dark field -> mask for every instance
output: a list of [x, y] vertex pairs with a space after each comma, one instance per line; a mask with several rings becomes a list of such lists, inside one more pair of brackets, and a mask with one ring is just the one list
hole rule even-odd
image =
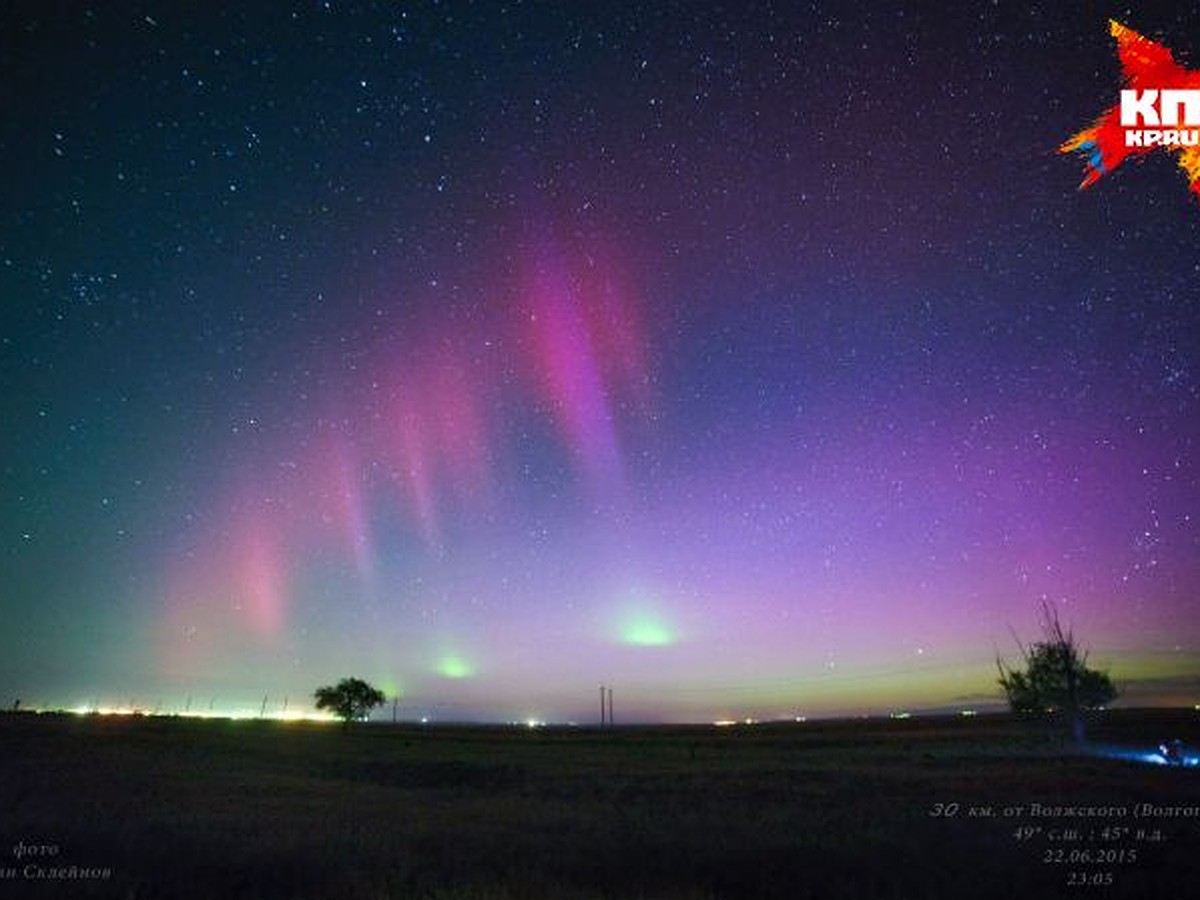
[[[0, 897], [243, 898], [427, 898], [441, 900], [516, 900], [520, 898], [701, 898], [1188, 897], [1200, 886], [1200, 768], [1174, 769], [1074, 754], [1045, 731], [1002, 717], [823, 723], [731, 729], [517, 730], [365, 726], [353, 729], [268, 723], [5, 715], [0, 717], [3, 764], [0, 779]], [[1094, 741], [1150, 748], [1163, 736], [1200, 744], [1200, 713], [1131, 711], [1110, 713], [1091, 727]], [[1082, 811], [1081, 804], [1119, 809]]]

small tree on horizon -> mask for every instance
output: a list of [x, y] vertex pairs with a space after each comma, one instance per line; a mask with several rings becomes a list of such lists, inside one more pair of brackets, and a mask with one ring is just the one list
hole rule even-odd
[[1013, 711], [1028, 715], [1047, 715], [1061, 711], [1067, 717], [1075, 741], [1082, 742], [1085, 738], [1083, 715], [1087, 711], [1102, 708], [1116, 698], [1118, 693], [1108, 674], [1087, 668], [1088, 651], [1080, 649], [1072, 631], [1064, 627], [1056, 610], [1043, 603], [1043, 639], [1027, 647], [1018, 642], [1025, 669], [1012, 667], [997, 654], [999, 682]]
[[353, 721], [360, 721], [367, 718], [373, 708], [384, 703], [386, 699], [384, 693], [363, 680], [351, 677], [342, 679], [336, 686], [322, 686], [317, 688], [314, 693], [316, 709], [332, 711], [347, 724]]

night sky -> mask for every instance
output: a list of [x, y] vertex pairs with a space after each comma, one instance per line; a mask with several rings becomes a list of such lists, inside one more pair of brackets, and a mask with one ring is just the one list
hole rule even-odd
[[1052, 604], [1134, 703], [1200, 703], [1200, 209], [1174, 159], [1158, 153], [1079, 191], [1083, 162], [1056, 149], [1118, 99], [1119, 68], [1106, 20], [1112, 15], [1200, 67], [1200, 8], [1191, 3], [465, 3], [21, 3], [0, 6], [0, 616], [0, 703], [228, 710], [308, 706], [314, 686], [355, 674], [397, 694], [401, 718], [595, 721], [599, 685], [614, 688], [617, 721], [682, 721], [972, 707], [998, 702], [994, 658], [1037, 636], [1040, 604]]

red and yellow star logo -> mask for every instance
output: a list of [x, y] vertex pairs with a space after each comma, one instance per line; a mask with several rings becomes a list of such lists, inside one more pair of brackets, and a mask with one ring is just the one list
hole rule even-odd
[[1116, 40], [1124, 87], [1121, 103], [1108, 109], [1089, 127], [1074, 135], [1059, 148], [1060, 153], [1080, 153], [1086, 160], [1084, 179], [1080, 187], [1087, 188], [1131, 157], [1141, 157], [1157, 150], [1178, 155], [1178, 161], [1188, 180], [1189, 190], [1200, 200], [1200, 70], [1190, 70], [1177, 64], [1170, 49], [1115, 21], [1110, 21], [1110, 33]]

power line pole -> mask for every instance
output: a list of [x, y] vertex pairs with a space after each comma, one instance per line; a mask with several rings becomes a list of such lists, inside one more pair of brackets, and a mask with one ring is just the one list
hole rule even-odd
[[606, 704], [606, 687], [602, 685], [599, 689], [600, 695], [601, 727], [605, 726], [607, 721]]
[[608, 724], [610, 727], [614, 724], [613, 709], [613, 692], [612, 688], [608, 688]]

